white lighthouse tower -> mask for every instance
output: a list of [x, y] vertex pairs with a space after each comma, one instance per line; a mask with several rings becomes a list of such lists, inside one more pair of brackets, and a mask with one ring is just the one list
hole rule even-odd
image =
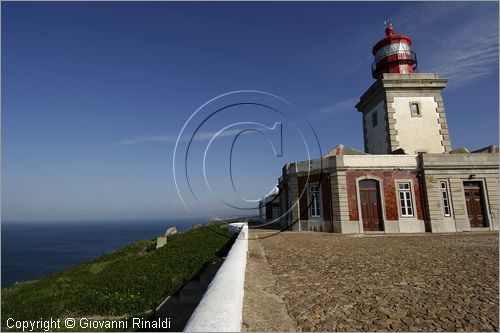
[[372, 68], [372, 76], [377, 80], [372, 85], [361, 97], [356, 107], [363, 115], [364, 144], [366, 152], [372, 154], [389, 154], [396, 151], [408, 154], [427, 153], [445, 153], [451, 151], [451, 145], [441, 91], [446, 85], [448, 79], [442, 79], [435, 73], [417, 73], [417, 56], [411, 49], [412, 41], [409, 36], [395, 34], [391, 23], [386, 28], [386, 36], [376, 43], [372, 50], [375, 59]]

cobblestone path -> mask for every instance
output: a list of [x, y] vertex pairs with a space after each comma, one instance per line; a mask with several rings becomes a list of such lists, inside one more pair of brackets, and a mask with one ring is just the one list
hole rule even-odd
[[[304, 331], [498, 331], [499, 326], [498, 245], [498, 232], [478, 233], [404, 235], [344, 236], [324, 233], [302, 232], [287, 232], [268, 238], [249, 241], [260, 243], [275, 281], [272, 290], [286, 305], [287, 314], [296, 324], [296, 329]], [[269, 319], [256, 317], [250, 318], [243, 314], [249, 328], [256, 321]], [[246, 280], [257, 278], [247, 269]], [[252, 230], [251, 239], [260, 232]]]
[[[290, 318], [285, 305], [281, 297], [277, 295], [275, 291], [276, 281], [271, 270], [260, 242], [251, 240], [249, 243], [249, 252], [247, 260], [243, 314], [242, 331], [255, 332], [286, 331], [297, 331], [296, 322]], [[265, 235], [265, 232], [260, 232], [261, 235]]]

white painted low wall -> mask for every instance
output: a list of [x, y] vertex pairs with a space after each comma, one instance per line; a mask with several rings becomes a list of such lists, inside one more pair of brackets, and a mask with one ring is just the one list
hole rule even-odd
[[238, 332], [241, 330], [244, 288], [244, 281], [248, 249], [248, 226], [245, 222], [241, 228], [240, 233], [228, 254], [224, 262], [213, 279], [203, 297], [185, 327], [183, 332]]
[[245, 227], [245, 222], [234, 222], [236, 223], [231, 223], [228, 225], [228, 229], [231, 231], [236, 232], [240, 232], [241, 228], [242, 229], [244, 225]]

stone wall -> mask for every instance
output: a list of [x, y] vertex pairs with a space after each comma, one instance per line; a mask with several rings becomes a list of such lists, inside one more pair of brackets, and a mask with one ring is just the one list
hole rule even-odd
[[[442, 145], [442, 136], [440, 132], [441, 128], [439, 122], [439, 114], [437, 110], [437, 103], [432, 96], [408, 96], [403, 97], [391, 97], [393, 109], [394, 107], [395, 129], [397, 133], [395, 137], [399, 144], [398, 146], [403, 147], [406, 153], [413, 154], [418, 152], [437, 153], [444, 153], [444, 148]], [[412, 116], [410, 108], [410, 103], [418, 103], [420, 111], [420, 116]]]
[[[365, 112], [363, 115], [363, 122], [365, 145], [365, 152], [370, 153], [385, 153], [389, 151], [389, 148], [387, 140], [387, 122], [385, 101], [382, 100], [370, 110]], [[376, 117], [376, 126], [374, 123], [374, 117]]]
[[357, 230], [357, 226], [353, 226], [349, 223], [348, 208], [348, 199], [347, 190], [346, 175], [345, 171], [334, 169], [331, 174], [330, 181], [332, 197], [333, 229], [334, 232], [349, 232], [349, 233], [356, 232], [360, 232]]
[[[425, 232], [422, 194], [419, 183], [418, 176], [418, 171], [414, 170], [346, 170], [348, 203], [349, 205], [349, 220], [351, 224], [358, 224], [359, 232], [363, 232], [359, 204], [358, 181], [365, 179], [373, 179], [378, 181], [380, 190], [380, 204], [381, 206], [384, 231], [388, 233], [411, 232]], [[410, 182], [411, 189], [412, 203], [414, 212], [413, 216], [405, 217], [401, 216], [400, 211], [398, 193], [396, 186], [398, 182], [404, 182]]]
[[[401, 147], [407, 154], [414, 154], [418, 152], [438, 153], [449, 152], [451, 148], [451, 144], [441, 91], [446, 85], [448, 79], [443, 79], [434, 73], [416, 73], [408, 74], [384, 73], [382, 79], [378, 80], [361, 96], [360, 101], [356, 106], [357, 110], [363, 113], [363, 123], [365, 146], [365, 151], [374, 154], [387, 154]], [[373, 127], [370, 118], [371, 114], [380, 107], [382, 104], [384, 108], [385, 117], [383, 121], [385, 125], [386, 142], [385, 146], [379, 143], [381, 136], [379, 132], [382, 128]], [[409, 102], [417, 102], [420, 107], [420, 116], [412, 117]]]
[[[357, 181], [364, 177], [372, 178], [381, 181], [381, 195], [383, 202], [383, 216], [385, 232], [445, 232], [466, 231], [471, 229], [468, 218], [463, 187], [463, 182], [472, 179], [481, 182], [486, 206], [485, 218], [488, 222], [488, 229], [498, 229], [499, 222], [498, 153], [476, 154], [444, 154], [335, 156], [324, 159], [322, 163], [325, 181], [329, 178], [329, 182], [322, 182], [322, 195], [328, 192], [328, 184], [331, 197], [331, 208], [322, 200], [322, 218], [310, 219], [308, 209], [308, 194], [306, 190], [301, 200], [298, 199], [307, 183], [318, 182], [320, 169], [313, 169], [309, 179], [301, 166], [306, 163], [293, 163], [284, 168], [283, 178], [287, 188], [287, 220], [289, 224], [296, 222], [292, 230], [330, 231], [344, 233], [356, 233], [363, 232], [358, 205]], [[412, 197], [415, 213], [413, 217], [401, 217], [396, 185], [397, 180], [408, 180], [412, 186]], [[449, 187], [452, 213], [451, 217], [444, 217], [439, 187], [439, 180], [447, 180]], [[330, 215], [324, 213], [325, 207]], [[316, 159], [315, 164], [319, 165]]]
[[[322, 232], [325, 231], [329, 232], [333, 231], [333, 218], [332, 205], [331, 178], [330, 174], [326, 172], [299, 176], [297, 177], [298, 181], [298, 190], [300, 214], [300, 219], [301, 221], [299, 230], [306, 231], [318, 231]], [[308, 185], [320, 184], [320, 217], [311, 217], [309, 213], [309, 194]]]
[[358, 221], [360, 217], [359, 216], [356, 179], [365, 176], [368, 178], [375, 177], [381, 180], [380, 187], [383, 191], [385, 216], [388, 220], [399, 220], [399, 212], [397, 200], [396, 181], [409, 180], [413, 183], [412, 195], [415, 197], [416, 205], [415, 209], [419, 220], [423, 220], [421, 193], [417, 176], [418, 172], [417, 171], [395, 170], [346, 170], [349, 213], [349, 221]]
[[299, 225], [295, 222], [299, 220], [300, 212], [300, 206], [298, 201], [299, 193], [298, 180], [296, 176], [292, 175], [292, 176], [287, 177], [288, 195], [287, 220], [288, 226], [292, 226], [292, 230], [298, 230]]
[[[429, 226], [432, 232], [450, 232], [471, 230], [465, 199], [463, 185], [465, 181], [476, 181], [481, 184], [485, 206], [484, 216], [487, 221], [487, 229], [498, 230], [499, 221], [498, 214], [499, 207], [498, 182], [498, 154], [423, 154], [419, 160], [423, 171], [427, 196], [426, 204], [428, 214]], [[452, 211], [452, 216], [444, 217], [441, 195], [439, 185], [440, 180], [448, 182]]]

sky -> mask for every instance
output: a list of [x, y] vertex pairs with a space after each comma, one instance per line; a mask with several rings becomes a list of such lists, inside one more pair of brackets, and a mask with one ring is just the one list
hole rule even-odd
[[273, 190], [284, 164], [318, 157], [340, 143], [363, 150], [361, 115], [353, 108], [361, 95], [374, 81], [371, 76], [372, 46], [384, 36], [384, 21], [390, 17], [396, 33], [411, 35], [420, 72], [436, 72], [450, 81], [443, 95], [453, 147], [465, 146], [471, 150], [498, 143], [499, 129], [498, 2], [253, 2], [224, 2], [210, 3], [188, 2], [1, 2], [1, 50], [2, 116], [1, 121], [2, 221], [64, 221], [168, 218], [241, 214], [254, 214], [255, 201]]

